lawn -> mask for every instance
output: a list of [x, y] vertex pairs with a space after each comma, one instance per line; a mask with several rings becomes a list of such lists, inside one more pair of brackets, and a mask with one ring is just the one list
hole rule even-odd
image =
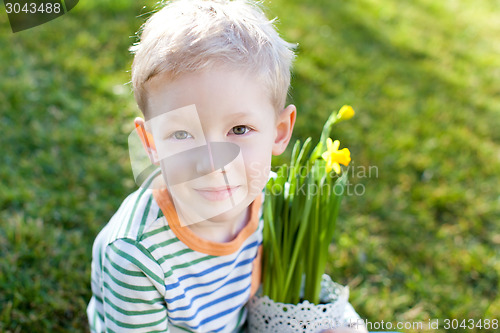
[[[349, 172], [351, 191], [343, 203], [336, 240], [332, 243], [328, 272], [336, 281], [350, 286], [350, 300], [361, 316], [371, 322], [439, 322], [439, 328], [431, 332], [486, 332], [485, 320], [500, 319], [500, 56], [500, 5], [499, 1], [365, 0], [265, 0], [269, 16], [278, 16], [277, 27], [288, 41], [298, 43], [290, 100], [299, 110], [293, 139], [317, 138], [328, 113], [348, 103], [358, 112], [355, 118], [335, 128], [334, 136], [350, 149], [353, 160]], [[139, 115], [129, 83], [132, 58], [126, 49], [136, 40], [134, 35], [155, 4], [151, 2], [117, 0], [80, 2], [70, 13], [44, 25], [13, 34], [4, 11], [0, 11], [0, 150], [0, 332], [83, 332], [88, 330], [85, 309], [90, 297], [90, 258], [92, 241], [123, 200], [135, 187], [128, 157], [127, 136], [133, 129], [133, 118]], [[471, 329], [445, 329], [445, 319], [470, 320], [484, 327]], [[274, 160], [276, 165], [286, 160], [289, 151]]]

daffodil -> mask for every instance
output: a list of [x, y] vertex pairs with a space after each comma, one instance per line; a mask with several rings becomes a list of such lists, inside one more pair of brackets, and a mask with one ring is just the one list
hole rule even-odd
[[[330, 133], [334, 124], [350, 118], [355, 114], [353, 108], [347, 105], [331, 112], [323, 127], [319, 141], [314, 147], [310, 136], [302, 144], [298, 139], [293, 148], [290, 164], [281, 166], [275, 177], [271, 177], [267, 183], [263, 211], [264, 226], [263, 233], [262, 293], [276, 302], [296, 304], [302, 299], [319, 305], [323, 274], [325, 270], [328, 257], [328, 249], [337, 229], [336, 224], [340, 206], [348, 181], [348, 172], [338, 176], [331, 177], [342, 172], [340, 165], [348, 166], [351, 160], [350, 151], [346, 148], [339, 150], [340, 141], [330, 139]], [[277, 190], [289, 185], [286, 191]]]
[[345, 106], [342, 106], [337, 115], [337, 119], [340, 121], [343, 120], [347, 120], [351, 118], [355, 115], [355, 113], [352, 107], [348, 105], [343, 105]]
[[341, 170], [339, 164], [342, 164], [346, 166], [350, 163], [351, 159], [350, 155], [350, 151], [346, 148], [339, 150], [338, 149], [340, 145], [340, 141], [336, 139], [333, 143], [331, 138], [327, 138], [327, 150], [321, 156], [326, 162], [326, 172], [330, 172], [333, 168], [336, 173], [340, 174]]

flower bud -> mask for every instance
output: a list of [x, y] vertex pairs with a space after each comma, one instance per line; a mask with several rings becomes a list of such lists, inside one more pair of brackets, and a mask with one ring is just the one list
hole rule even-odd
[[348, 105], [343, 105], [345, 106], [342, 106], [337, 115], [337, 119], [340, 120], [347, 120], [351, 118], [355, 115], [355, 113], [352, 107]]

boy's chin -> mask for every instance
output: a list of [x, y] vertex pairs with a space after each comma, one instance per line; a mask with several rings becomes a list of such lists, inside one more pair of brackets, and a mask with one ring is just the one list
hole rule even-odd
[[240, 215], [244, 214], [251, 204], [255, 199], [255, 198], [251, 196], [247, 196], [246, 198], [242, 200], [239, 204], [224, 212], [208, 219], [209, 221], [217, 223], [228, 222], [226, 221], [231, 220], [236, 219], [240, 217]]

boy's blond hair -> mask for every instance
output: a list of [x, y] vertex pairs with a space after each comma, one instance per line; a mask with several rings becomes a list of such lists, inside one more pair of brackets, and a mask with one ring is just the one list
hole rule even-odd
[[293, 45], [283, 40], [276, 31], [273, 25], [273, 20], [269, 21], [257, 3], [247, 0], [179, 0], [168, 2], [164, 7], [149, 18], [142, 28], [141, 41], [129, 49], [135, 55], [132, 67], [132, 82], [136, 100], [143, 113], [147, 118], [147, 93], [145, 86], [149, 79], [164, 73], [171, 82], [183, 74], [203, 70], [216, 65], [221, 65], [234, 69], [243, 69], [255, 74], [269, 91], [269, 96], [277, 112], [284, 108], [290, 81], [290, 72], [294, 56]]

